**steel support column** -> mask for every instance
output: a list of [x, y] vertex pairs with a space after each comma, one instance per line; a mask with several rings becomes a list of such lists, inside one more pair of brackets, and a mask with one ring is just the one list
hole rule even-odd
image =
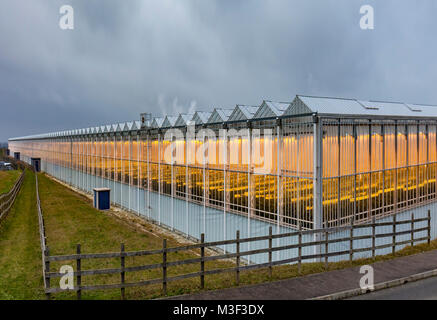
[[[322, 123], [321, 119], [314, 115], [314, 121], [313, 125], [314, 133], [314, 140], [313, 144], [314, 150], [314, 159], [313, 166], [314, 164], [313, 175], [313, 202], [314, 200], [313, 209], [313, 229], [321, 229], [323, 225], [323, 208], [322, 203], [323, 199], [322, 186], [323, 180], [322, 182], [323, 154], [322, 146], [323, 142], [323, 138]], [[315, 250], [314, 254], [318, 254], [322, 253], [320, 245], [313, 246]], [[321, 241], [321, 234], [314, 234], [314, 241]], [[317, 259], [318, 262], [321, 259]]]
[[162, 183], [161, 176], [161, 132], [158, 132], [158, 224], [161, 225], [161, 181]]
[[[247, 201], [248, 205], [248, 212], [247, 227], [248, 229], [247, 234], [248, 232], [247, 237], [251, 237], [251, 219], [253, 204], [253, 196], [251, 178], [252, 180], [252, 146], [251, 142], [252, 128], [251, 129], [250, 124], [248, 121], [248, 128], [247, 132], [248, 132], [247, 142], [248, 146], [247, 145], [248, 159], [247, 157], [248, 163], [247, 167], [248, 183], [248, 197]], [[251, 242], [248, 242], [248, 250], [250, 250], [251, 246]], [[248, 258], [248, 262], [250, 263], [250, 255]]]

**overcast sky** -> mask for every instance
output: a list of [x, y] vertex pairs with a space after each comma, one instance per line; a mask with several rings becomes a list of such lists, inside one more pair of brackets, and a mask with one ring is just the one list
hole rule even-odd
[[[0, 142], [12, 137], [140, 119], [138, 113], [150, 111], [155, 115], [184, 113], [190, 109], [211, 110], [215, 107], [233, 107], [237, 104], [260, 104], [263, 99], [291, 101], [296, 94], [331, 96], [437, 104], [437, 0], [386, 0], [382, 1], [360, 0], [150, 0], [109, 1], [85, 0], [40, 1], [1, 0], [0, 8]], [[360, 7], [366, 3], [375, 8], [375, 30], [360, 30]], [[59, 29], [60, 7], [69, 3], [74, 9], [74, 30]]]

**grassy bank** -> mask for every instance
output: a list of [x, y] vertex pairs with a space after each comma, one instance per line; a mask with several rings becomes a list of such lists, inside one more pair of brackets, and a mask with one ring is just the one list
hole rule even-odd
[[14, 184], [20, 176], [21, 172], [17, 170], [13, 170], [11, 171], [0, 171], [0, 195], [8, 192], [11, 190]]
[[[169, 247], [181, 245], [178, 241], [169, 235], [144, 222], [140, 224], [119, 218], [111, 212], [101, 212], [94, 209], [89, 199], [50, 179], [43, 174], [39, 174], [40, 192], [49, 246], [52, 256], [76, 253], [76, 244], [82, 244], [82, 253], [114, 252], [120, 250], [120, 243], [124, 243], [127, 251], [154, 249], [161, 248], [163, 239], [167, 238]], [[0, 227], [0, 299], [44, 299], [41, 260], [39, 245], [37, 214], [35, 208], [36, 203], [33, 173], [28, 171], [20, 194], [9, 216]], [[256, 284], [272, 280], [278, 280], [326, 271], [324, 263], [308, 263], [302, 265], [302, 274], [298, 273], [297, 266], [281, 266], [273, 268], [273, 275], [271, 279], [266, 269], [240, 273], [240, 285]], [[168, 295], [174, 295], [199, 292], [199, 278], [194, 278], [168, 284]], [[126, 289], [126, 299], [148, 299], [162, 296], [161, 285]], [[206, 276], [205, 288], [210, 290], [235, 286], [235, 275], [231, 273]], [[120, 259], [82, 260], [82, 269], [94, 269], [119, 268]], [[437, 241], [432, 241], [431, 246], [423, 245], [406, 248], [396, 254], [377, 257], [375, 261], [380, 261], [417, 253], [437, 248]], [[120, 290], [82, 292], [83, 299], [120, 299]], [[126, 274], [126, 282], [133, 282], [141, 280], [161, 278], [160, 269]], [[112, 283], [119, 282], [121, 275], [82, 277], [82, 285]], [[163, 258], [159, 255], [143, 257], [126, 258], [126, 267], [144, 264], [160, 263]], [[329, 263], [329, 270], [340, 269], [375, 262], [369, 258], [350, 262]], [[199, 264], [168, 268], [168, 276], [199, 271]], [[198, 251], [182, 253], [172, 253], [168, 255], [168, 261], [197, 257]], [[232, 262], [222, 262], [206, 263], [206, 269], [233, 266]], [[54, 295], [54, 299], [75, 299], [75, 293], [63, 293]], [[51, 263], [51, 271], [59, 271], [61, 263]], [[61, 264], [70, 264], [76, 270], [76, 261], [70, 261]], [[54, 278], [51, 286], [60, 286]]]
[[32, 172], [28, 171], [23, 182], [22, 188], [8, 216], [0, 226], [0, 299], [39, 299], [44, 298], [42, 276], [42, 268], [36, 208], [36, 199], [34, 183], [34, 176]]
[[[120, 251], [120, 243], [124, 243], [127, 251], [158, 249], [162, 247], [162, 239], [170, 236], [157, 233], [149, 224], [143, 224], [154, 233], [141, 231], [107, 213], [98, 211], [92, 208], [90, 200], [51, 180], [42, 174], [40, 180], [40, 190], [46, 223], [48, 241], [52, 254], [68, 254], [75, 253], [77, 243], [82, 244], [82, 252], [89, 253]], [[274, 267], [271, 279], [267, 269], [241, 272], [240, 279], [240, 285], [256, 284], [272, 280], [278, 280], [327, 271], [324, 263], [304, 263], [300, 275], [296, 265], [289, 265]], [[351, 263], [347, 262], [329, 263], [329, 270], [334, 270], [381, 261], [434, 249], [437, 249], [437, 241], [433, 241], [431, 246], [420, 245], [413, 248], [407, 247], [394, 255], [379, 256], [375, 260], [369, 259], [356, 260]], [[205, 288], [211, 290], [235, 286], [235, 275], [231, 273], [206, 276]], [[172, 295], [199, 292], [199, 279], [195, 278], [168, 284], [168, 294]], [[126, 295], [128, 299], [136, 299], [153, 298], [162, 296], [160, 284], [144, 287], [126, 289]], [[94, 299], [120, 299], [119, 289], [97, 292], [89, 292], [83, 293], [83, 298]], [[120, 261], [115, 259], [111, 261], [83, 261], [83, 269], [108, 268], [116, 268], [120, 266]], [[161, 277], [161, 270], [156, 270], [127, 274], [126, 282], [158, 278]], [[126, 259], [126, 267], [144, 264], [159, 263], [163, 260], [161, 256], [150, 256]], [[114, 276], [95, 276], [89, 279], [82, 279], [83, 284], [110, 283], [119, 282], [119, 275]], [[192, 265], [175, 268], [169, 268], [169, 276], [199, 271], [199, 265]], [[169, 254], [169, 261], [182, 259], [197, 256], [194, 252], [182, 254]], [[212, 264], [206, 264], [206, 269], [232, 266], [232, 262], [216, 262]], [[59, 294], [57, 298], [74, 298], [73, 294]], [[180, 244], [173, 239], [169, 239], [169, 246], [176, 246]], [[76, 266], [73, 260], [70, 265]], [[60, 268], [59, 264], [53, 268]]]
[[[39, 180], [41, 201], [44, 215], [49, 249], [52, 255], [62, 255], [76, 253], [76, 244], [81, 244], [83, 253], [115, 252], [120, 251], [120, 244], [124, 243], [126, 251], [157, 249], [162, 248], [163, 237], [168, 239], [168, 246], [173, 247], [181, 244], [167, 235], [157, 233], [153, 226], [143, 223], [143, 230], [116, 217], [107, 212], [102, 212], [94, 209], [89, 199], [76, 193], [40, 173]], [[161, 295], [161, 286], [157, 285], [126, 289], [126, 298], [131, 299], [140, 299], [157, 297]], [[103, 259], [101, 260], [83, 260], [82, 269], [99, 269], [120, 267], [120, 259]], [[179, 294], [193, 290], [199, 285], [199, 279], [191, 279], [167, 285], [169, 294]], [[89, 291], [82, 294], [83, 299], [120, 299], [120, 290], [108, 290], [106, 291]], [[130, 282], [158, 278], [162, 276], [160, 269], [126, 274], [126, 282]], [[153, 264], [162, 262], [161, 254], [143, 257], [126, 258], [126, 267], [148, 264]], [[120, 275], [82, 277], [82, 284], [87, 285], [120, 282]], [[199, 271], [199, 264], [169, 268], [168, 277], [178, 274], [195, 272]], [[186, 259], [196, 257], [197, 252], [172, 253], [168, 255], [168, 261]], [[219, 287], [232, 285], [233, 278], [230, 274], [222, 277], [216, 277], [211, 283]], [[230, 267], [230, 263], [222, 262], [206, 263], [206, 269], [219, 266]], [[74, 298], [76, 294], [68, 293], [56, 294], [56, 298]], [[52, 264], [52, 270], [59, 270], [61, 264]], [[75, 268], [75, 260], [64, 264], [69, 264]]]

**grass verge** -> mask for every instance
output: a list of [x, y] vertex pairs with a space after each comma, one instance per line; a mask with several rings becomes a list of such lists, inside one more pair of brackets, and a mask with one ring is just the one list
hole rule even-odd
[[[168, 239], [167, 246], [172, 247], [182, 245], [167, 234], [158, 234], [153, 226], [144, 223], [146, 230], [141, 230], [107, 212], [98, 211], [92, 207], [89, 199], [40, 174], [39, 178], [40, 194], [49, 248], [51, 255], [62, 255], [76, 253], [76, 245], [81, 244], [83, 253], [115, 252], [120, 251], [120, 244], [124, 243], [126, 251], [157, 249], [162, 248], [162, 242], [164, 238]], [[152, 285], [148, 286], [126, 289], [126, 299], [141, 299], [158, 297], [162, 295], [160, 285]], [[179, 281], [168, 285], [168, 294], [173, 295], [189, 292], [199, 286], [199, 278]], [[102, 259], [98, 260], [82, 260], [82, 269], [100, 269], [120, 267], [120, 259]], [[161, 278], [162, 274], [160, 269], [128, 273], [126, 275], [126, 282], [133, 282], [150, 279]], [[115, 283], [120, 282], [120, 275], [106, 275], [82, 277], [82, 285], [89, 285]], [[84, 299], [120, 299], [120, 290], [103, 290], [101, 291], [89, 291], [81, 293]], [[162, 263], [162, 255], [150, 255], [152, 256], [126, 258], [126, 267], [149, 264]], [[169, 268], [168, 273], [169, 277], [180, 274], [199, 271], [199, 265], [188, 265]], [[194, 251], [168, 254], [168, 261], [187, 259], [196, 257], [199, 253]], [[226, 275], [217, 279], [219, 287], [232, 285], [232, 276]], [[205, 263], [205, 269], [232, 266], [231, 262]], [[75, 268], [76, 262], [70, 261], [66, 263], [51, 263], [51, 271], [59, 270], [63, 264], [68, 264]], [[68, 299], [75, 298], [75, 293], [61, 293], [55, 295], [55, 299]], [[53, 285], [60, 286], [53, 280]]]
[[19, 177], [21, 173], [21, 172], [17, 170], [14, 170], [10, 171], [0, 171], [0, 195], [9, 192]]
[[[116, 217], [109, 212], [98, 211], [93, 208], [89, 199], [40, 174], [39, 176], [40, 192], [49, 246], [52, 255], [71, 254], [76, 252], [76, 244], [81, 243], [83, 253], [94, 253], [120, 250], [120, 243], [124, 243], [127, 251], [154, 249], [162, 248], [162, 238], [167, 238], [169, 247], [181, 245], [176, 240], [163, 233], [157, 232], [155, 227], [146, 223], [142, 223], [142, 228]], [[42, 267], [39, 246], [37, 213], [35, 207], [34, 173], [28, 172], [20, 194], [8, 218], [0, 228], [0, 299], [44, 299], [41, 271]], [[270, 281], [279, 280], [327, 271], [323, 263], [304, 263], [302, 267], [302, 273], [298, 273], [297, 266], [279, 266], [273, 268], [273, 275], [270, 279], [267, 268], [240, 273], [240, 285], [250, 285]], [[436, 239], [428, 246], [424, 244], [413, 247], [407, 247], [393, 255], [379, 256], [375, 259], [363, 259], [347, 262], [329, 263], [328, 271], [357, 266], [437, 249]], [[168, 296], [199, 292], [199, 279], [195, 278], [168, 283]], [[161, 285], [150, 286], [126, 289], [126, 299], [145, 299], [162, 297]], [[205, 276], [205, 289], [209, 290], [227, 288], [235, 286], [235, 274], [227, 274]], [[93, 269], [116, 268], [120, 266], [119, 259], [82, 261], [82, 269]], [[81, 296], [85, 299], [120, 299], [120, 290], [84, 291]], [[131, 282], [162, 277], [160, 269], [126, 274], [126, 281]], [[119, 282], [120, 275], [82, 277], [82, 284], [87, 285]], [[160, 263], [163, 258], [159, 255], [143, 257], [126, 258], [126, 267], [144, 264]], [[169, 268], [168, 276], [200, 271], [198, 264]], [[168, 254], [168, 261], [197, 257], [198, 251], [180, 253]], [[214, 268], [233, 266], [232, 262], [221, 261], [206, 265], [206, 270]], [[54, 299], [75, 299], [75, 293], [62, 293], [54, 295]], [[52, 263], [51, 271], [59, 271], [61, 264]], [[75, 260], [66, 262], [76, 269]], [[52, 279], [52, 286], [60, 285]]]
[[0, 225], [0, 299], [40, 299], [44, 298], [42, 276], [42, 268], [37, 215], [36, 210], [36, 200], [34, 175], [31, 171], [27, 171], [21, 190], [8, 216]]

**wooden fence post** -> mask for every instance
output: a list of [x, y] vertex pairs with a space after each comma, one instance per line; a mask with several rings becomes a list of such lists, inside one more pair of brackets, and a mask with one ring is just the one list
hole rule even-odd
[[205, 251], [204, 242], [205, 242], [204, 237], [204, 233], [202, 233], [201, 236], [201, 260], [200, 269], [201, 273], [200, 278], [200, 285], [201, 289], [204, 289], [204, 283], [205, 275], [204, 277], [205, 266], [204, 259], [205, 255]]
[[325, 268], [327, 271], [329, 267], [328, 264], [328, 260], [329, 246], [328, 248], [329, 244], [328, 240], [329, 234], [326, 230], [325, 235]]
[[427, 214], [428, 220], [428, 238], [427, 242], [429, 246], [430, 245], [431, 239], [431, 213], [429, 209], [428, 212], [428, 216]]
[[269, 229], [269, 250], [268, 254], [269, 264], [269, 274], [270, 280], [272, 277], [272, 241], [272, 226], [270, 226]]
[[395, 255], [396, 247], [396, 215], [397, 214], [393, 215], [393, 229], [392, 233], [393, 231], [392, 240], [392, 254]]
[[[46, 289], [50, 289], [50, 277], [47, 275], [50, 271], [50, 262], [48, 258], [49, 258], [50, 254], [49, 247], [47, 246], [44, 255], [45, 253], [45, 285]], [[46, 299], [50, 300], [51, 296], [51, 294], [50, 293], [46, 293]]]
[[372, 219], [372, 258], [375, 259], [376, 257], [376, 221], [374, 216]]
[[[125, 281], [125, 257], [124, 253], [125, 251], [125, 247], [123, 243], [121, 245], [121, 284], [124, 285]], [[122, 285], [121, 290], [121, 296], [122, 300], [125, 300], [125, 289]]]
[[163, 239], [163, 263], [162, 267], [163, 285], [163, 294], [166, 295], [167, 293], [167, 240], [165, 239]]
[[240, 269], [239, 271], [240, 263], [240, 232], [238, 229], [236, 232], [236, 282], [237, 286], [239, 285], [240, 277]]
[[349, 243], [350, 247], [349, 254], [349, 261], [352, 262], [353, 260], [353, 242], [354, 226], [354, 222], [353, 218], [351, 218], [350, 225], [350, 238]]
[[412, 213], [411, 218], [411, 231], [410, 229], [411, 233], [411, 247], [415, 246], [414, 245], [414, 213]]
[[[79, 258], [78, 257], [76, 261], [77, 271], [77, 288], [78, 286], [77, 295], [77, 299], [80, 300], [81, 300], [81, 259]], [[79, 244], [77, 244], [77, 254], [80, 255], [81, 253], [81, 245]]]
[[298, 273], [301, 274], [302, 269], [301, 271], [302, 265], [301, 267], [302, 261], [302, 228], [301, 223], [299, 223], [299, 227], [298, 242]]

